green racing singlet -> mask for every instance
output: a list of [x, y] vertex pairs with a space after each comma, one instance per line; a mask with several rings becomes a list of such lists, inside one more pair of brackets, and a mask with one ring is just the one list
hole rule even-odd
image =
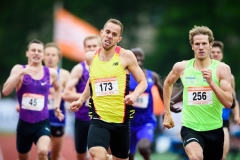
[[[206, 80], [203, 76], [201, 72], [195, 69], [194, 66], [195, 59], [188, 60], [188, 62], [184, 71], [184, 75], [181, 78], [184, 87], [183, 92], [183, 97], [182, 120], [182, 126], [188, 127], [196, 131], [207, 131], [217, 129], [222, 127], [222, 106], [223, 106], [214, 93], [209, 85]], [[213, 59], [211, 65], [207, 68], [212, 70], [212, 80], [219, 86], [220, 83], [216, 75], [217, 65], [218, 67], [219, 62]]]

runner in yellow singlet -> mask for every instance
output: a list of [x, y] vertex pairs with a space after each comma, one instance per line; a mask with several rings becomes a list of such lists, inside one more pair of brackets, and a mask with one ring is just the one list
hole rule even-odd
[[[129, 156], [129, 147], [130, 133], [129, 129], [130, 125], [130, 121], [134, 114], [134, 110], [132, 104], [136, 101], [137, 97], [143, 93], [147, 87], [147, 84], [145, 76], [138, 64], [134, 55], [130, 50], [126, 50], [116, 45], [122, 40], [123, 25], [119, 20], [113, 19], [109, 19], [105, 24], [100, 33], [101, 39], [101, 48], [95, 52], [88, 52], [86, 55], [86, 61], [90, 69], [90, 78], [83, 93], [79, 99], [70, 104], [70, 109], [76, 112], [85, 100], [90, 97], [89, 105], [90, 105], [91, 122], [88, 135], [88, 143], [89, 151], [93, 159], [106, 159], [108, 146], [110, 146], [113, 159], [122, 160], [127, 160]], [[130, 72], [138, 83], [136, 89], [129, 95], [129, 84]]]

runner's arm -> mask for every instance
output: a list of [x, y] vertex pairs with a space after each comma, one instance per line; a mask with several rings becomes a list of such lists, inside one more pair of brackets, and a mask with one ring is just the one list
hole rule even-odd
[[89, 97], [90, 99], [90, 93], [89, 80], [87, 81], [89, 82], [87, 82], [84, 90], [82, 94], [81, 94], [79, 99], [78, 100], [82, 105]]
[[147, 83], [146, 78], [142, 70], [139, 66], [137, 62], [136, 58], [132, 52], [128, 50], [127, 49], [125, 54], [126, 56], [125, 58], [127, 62], [127, 68], [129, 71], [131, 73], [138, 84], [135, 89], [132, 93], [134, 96], [135, 94], [137, 98], [139, 96], [146, 90], [147, 86]]
[[81, 79], [83, 70], [82, 66], [78, 64], [79, 65], [77, 65], [73, 68], [71, 72], [68, 80], [65, 87], [63, 94], [63, 99], [70, 102], [75, 101], [81, 96], [81, 94], [76, 92], [75, 89], [75, 87], [79, 80]]
[[217, 73], [219, 76], [220, 86], [213, 82], [210, 84], [209, 84], [211, 88], [219, 100], [223, 105], [224, 107], [229, 108], [232, 106], [233, 102], [232, 92], [231, 79], [231, 71], [229, 66], [221, 62], [220, 62], [217, 69]]
[[62, 90], [60, 83], [58, 79], [58, 76], [57, 71], [51, 68], [49, 68], [50, 72], [51, 79], [52, 85], [54, 89], [54, 95], [53, 93], [54, 99], [54, 105], [55, 109], [60, 107], [61, 98], [61, 94]]
[[171, 115], [170, 114], [170, 100], [172, 92], [173, 84], [177, 81], [180, 76], [180, 74], [184, 68], [184, 66], [183, 62], [177, 62], [173, 67], [173, 68], [168, 75], [164, 82], [163, 92], [164, 104], [164, 110], [165, 114]]
[[[90, 89], [89, 85], [90, 81], [89, 78], [86, 84], [85, 88], [83, 92], [77, 101], [81, 104], [83, 104], [89, 97], [90, 99]], [[90, 68], [92, 61], [93, 58], [95, 53], [91, 51], [87, 52], [85, 56], [86, 62], [89, 67]], [[80, 105], [79, 107], [81, 107]]]
[[6, 81], [3, 86], [3, 90], [2, 91], [3, 95], [8, 96], [13, 90], [17, 85], [21, 79], [21, 78], [24, 73], [22, 72], [22, 68], [24, 68], [20, 65], [15, 65], [12, 69], [10, 75]]
[[232, 111], [234, 116], [234, 119], [237, 123], [239, 120], [239, 105], [238, 101], [236, 97], [235, 86], [235, 79], [233, 75], [231, 77], [231, 83], [233, 91], [233, 95], [235, 103], [235, 106]]

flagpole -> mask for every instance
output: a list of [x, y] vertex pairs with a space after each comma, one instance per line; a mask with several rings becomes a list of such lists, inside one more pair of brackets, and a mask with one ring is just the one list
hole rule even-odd
[[[57, 0], [54, 2], [53, 9], [53, 13], [54, 11], [53, 16], [53, 42], [56, 42], [55, 35], [56, 26], [55, 23], [56, 25], [56, 20], [55, 16], [57, 9], [59, 9], [63, 8], [63, 4], [62, 0]], [[62, 59], [62, 55], [58, 63], [58, 67], [61, 68], [62, 68], [62, 63], [63, 65]]]

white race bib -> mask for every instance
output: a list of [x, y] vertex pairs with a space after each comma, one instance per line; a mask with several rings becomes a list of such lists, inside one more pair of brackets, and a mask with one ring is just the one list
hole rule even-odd
[[149, 101], [149, 94], [147, 93], [142, 93], [136, 100], [134, 104], [133, 105], [134, 107], [141, 108], [147, 108]]
[[103, 96], [110, 95], [114, 95], [119, 93], [118, 86], [117, 78], [115, 77], [112, 77], [108, 78], [104, 78], [94, 79], [95, 90], [96, 96]]
[[48, 98], [48, 108], [49, 110], [53, 110], [55, 108], [54, 105], [54, 100], [53, 95], [49, 95]]
[[212, 98], [212, 90], [209, 86], [206, 86], [202, 87], [188, 87], [188, 105], [196, 105], [207, 104], [211, 104], [213, 103]]
[[25, 109], [30, 110], [39, 111], [43, 110], [44, 106], [44, 100], [45, 102], [44, 96], [39, 94], [25, 93], [24, 95], [23, 93], [22, 100], [22, 108]]

